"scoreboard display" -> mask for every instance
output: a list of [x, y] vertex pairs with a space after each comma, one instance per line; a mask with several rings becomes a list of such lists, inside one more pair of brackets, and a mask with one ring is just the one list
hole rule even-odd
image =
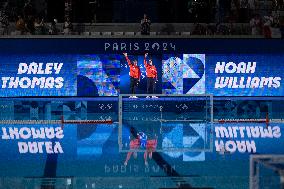
[[[131, 61], [137, 60], [140, 71], [140, 82], [137, 90], [137, 94], [145, 94], [147, 90], [146, 71], [144, 60], [152, 59], [157, 71], [156, 94], [211, 94], [215, 96], [283, 96], [284, 92], [283, 85], [283, 63], [284, 59], [283, 50], [283, 44], [276, 41], [258, 40], [229, 40], [213, 39], [209, 41], [198, 39], [166, 39], [151, 40], [133, 39], [89, 39], [2, 39], [0, 45], [1, 52], [0, 57], [0, 97], [49, 96], [77, 96], [81, 97], [92, 96], [116, 96], [130, 93], [130, 87], [129, 67], [123, 53], [127, 53]], [[147, 58], [143, 57], [146, 53], [150, 54]]]

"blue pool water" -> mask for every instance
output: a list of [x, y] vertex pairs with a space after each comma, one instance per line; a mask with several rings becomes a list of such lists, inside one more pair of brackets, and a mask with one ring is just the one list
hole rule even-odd
[[[266, 164], [259, 161], [258, 168], [259, 188], [280, 188], [280, 178], [278, 172], [267, 166], [268, 160], [283, 154], [284, 139], [281, 133], [284, 124], [280, 122], [275, 122], [268, 125], [264, 123], [227, 123], [223, 124], [210, 122], [210, 113], [204, 106], [205, 101], [189, 105], [190, 110], [177, 110], [183, 106], [173, 107], [169, 105], [163, 113], [161, 122], [161, 111], [155, 111], [155, 106], [166, 102], [157, 101], [125, 101], [134, 108], [125, 110], [120, 125], [118, 112], [119, 110], [117, 98], [103, 98], [102, 100], [92, 99], [14, 99], [0, 101], [1, 112], [0, 116], [2, 120], [60, 120], [63, 115], [64, 119], [77, 120], [85, 119], [90, 120], [111, 118], [114, 124], [81, 125], [73, 124], [64, 125], [63, 138], [47, 138], [19, 137], [3, 139], [4, 133], [3, 128], [15, 131], [27, 128], [22, 134], [26, 136], [29, 129], [58, 128], [62, 125], [44, 125], [40, 124], [32, 125], [1, 125], [1, 132], [2, 138], [0, 144], [1, 151], [0, 158], [0, 177], [32, 178], [35, 180], [43, 177], [68, 178], [77, 178], [75, 186], [87, 184], [87, 188], [92, 188], [92, 184], [96, 183], [96, 188], [110, 188], [119, 187], [123, 180], [123, 188], [149, 188], [176, 187], [183, 185], [188, 187], [205, 188], [249, 188], [250, 182], [250, 172], [255, 168], [250, 165], [250, 157], [264, 155], [272, 156], [265, 159]], [[263, 118], [268, 110], [274, 119], [279, 119], [283, 108], [279, 105], [279, 101], [267, 100], [243, 100], [229, 99], [225, 100], [214, 101], [214, 119], [220, 119], [229, 117], [244, 119], [248, 114], [257, 119]], [[137, 133], [142, 132], [150, 138], [157, 137], [157, 147], [152, 159], [148, 159], [149, 166], [145, 166], [144, 159], [145, 146], [139, 146], [138, 158], [131, 157], [127, 165], [124, 164], [132, 137], [131, 126]], [[20, 153], [19, 143], [36, 142], [38, 149], [40, 142], [44, 143], [43, 152], [29, 153], [31, 152]], [[47, 153], [46, 142], [59, 143], [63, 152], [56, 154]], [[276, 162], [273, 166], [281, 171], [283, 165]], [[154, 106], [142, 109], [142, 105], [146, 105], [150, 102]], [[187, 117], [190, 122], [180, 117]], [[133, 105], [141, 106], [139, 109]], [[112, 179], [112, 185], [108, 179]]]

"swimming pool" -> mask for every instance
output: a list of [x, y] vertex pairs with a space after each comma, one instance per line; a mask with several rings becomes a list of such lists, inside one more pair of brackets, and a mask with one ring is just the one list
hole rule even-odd
[[[252, 122], [234, 123], [225, 123], [211, 122], [207, 118], [211, 118], [209, 108], [201, 111], [205, 104], [199, 103], [200, 107], [191, 105], [190, 111], [174, 111], [184, 106], [173, 107], [167, 106], [168, 110], [163, 112], [161, 120], [161, 111], [154, 111], [155, 107], [151, 107], [149, 111], [140, 107], [149, 103], [153, 105], [160, 105], [164, 99], [154, 100], [150, 99], [124, 100], [132, 105], [142, 106], [124, 114], [122, 123], [119, 118], [119, 103], [117, 98], [65, 98], [43, 99], [39, 98], [17, 99], [1, 99], [0, 104], [1, 110], [0, 116], [2, 120], [59, 120], [63, 117], [67, 120], [86, 120], [111, 119], [115, 123], [109, 124], [64, 124], [63, 137], [47, 137], [47, 133], [44, 129], [45, 137], [34, 138], [32, 134], [29, 138], [25, 138], [30, 129], [62, 128], [60, 124], [1, 124], [1, 149], [0, 162], [1, 188], [17, 187], [9, 183], [13, 182], [18, 183], [31, 183], [25, 188], [40, 188], [46, 178], [53, 178], [53, 181], [47, 182], [56, 188], [164, 188], [183, 186], [195, 188], [250, 188], [250, 184], [255, 188], [277, 188], [281, 186], [279, 172], [282, 168], [282, 158], [284, 141], [281, 133], [283, 126], [281, 119], [284, 111], [281, 105], [282, 99], [263, 98], [259, 99], [227, 98], [214, 99], [214, 120], [223, 119], [263, 119], [269, 111], [269, 119], [277, 120], [268, 124]], [[133, 133], [130, 127], [133, 127], [136, 134], [143, 133], [138, 136], [140, 141], [136, 159], [132, 155], [126, 167], [124, 164]], [[144, 154], [146, 150], [145, 135], [150, 138], [157, 135], [157, 141], [156, 151], [148, 161], [148, 166], [145, 165]], [[36, 142], [38, 150], [32, 149], [35, 153], [20, 151], [19, 143]], [[48, 149], [45, 142], [59, 143], [62, 148], [62, 153], [47, 153]], [[9, 127], [22, 132], [22, 136], [11, 138]], [[5, 127], [10, 139], [3, 139]], [[39, 148], [44, 143], [43, 151], [41, 154]], [[191, 117], [191, 119], [179, 119], [182, 117]], [[177, 120], [173, 120], [177, 115], [181, 117]], [[26, 131], [21, 131], [21, 128], [28, 128]], [[137, 118], [133, 119], [133, 113]]]

